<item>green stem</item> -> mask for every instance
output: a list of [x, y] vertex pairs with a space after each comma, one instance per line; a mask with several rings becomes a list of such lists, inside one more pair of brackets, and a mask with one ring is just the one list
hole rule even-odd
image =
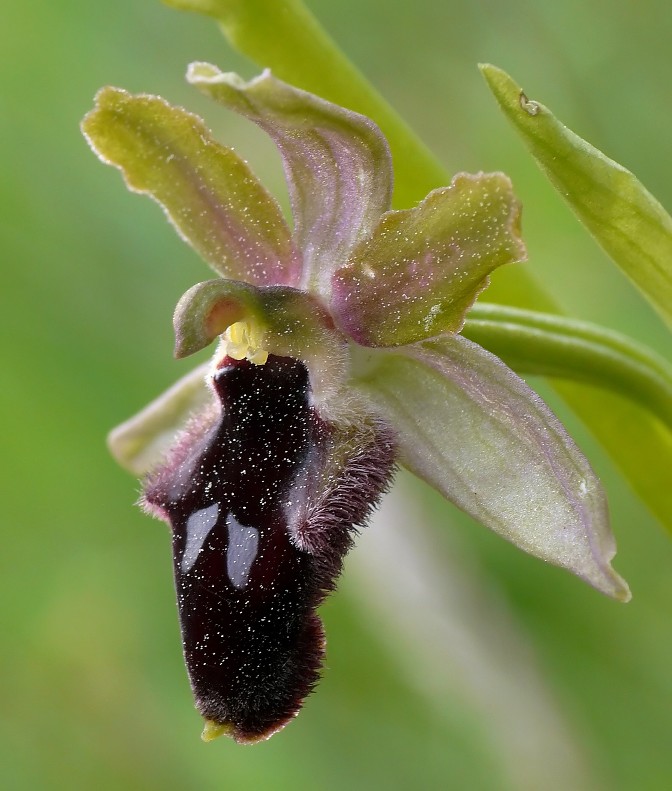
[[480, 303], [473, 308], [468, 317], [463, 334], [500, 357], [518, 372], [580, 381], [617, 392], [633, 400], [649, 410], [672, 429], [672, 369], [665, 361], [623, 335], [592, 324], [558, 316], [484, 303]]

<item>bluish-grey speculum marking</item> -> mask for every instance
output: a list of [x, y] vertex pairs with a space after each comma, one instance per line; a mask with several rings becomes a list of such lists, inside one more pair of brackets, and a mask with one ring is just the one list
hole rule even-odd
[[183, 572], [187, 572], [191, 570], [199, 554], [208, 535], [217, 522], [219, 514], [219, 505], [215, 503], [208, 507], [200, 509], [191, 514], [187, 520], [186, 527], [186, 542], [180, 566]]
[[240, 524], [232, 513], [228, 515], [226, 524], [228, 529], [227, 564], [227, 573], [234, 587], [241, 589], [247, 585], [250, 570], [256, 557], [259, 543], [259, 530], [253, 527]]

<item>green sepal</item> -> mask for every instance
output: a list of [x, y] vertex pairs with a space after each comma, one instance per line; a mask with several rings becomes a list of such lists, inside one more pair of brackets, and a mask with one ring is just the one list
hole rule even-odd
[[615, 550], [604, 492], [588, 461], [544, 402], [497, 357], [460, 335], [448, 335], [393, 350], [362, 350], [356, 381], [389, 423], [395, 427], [401, 463], [470, 515], [528, 553], [567, 569], [607, 595], [623, 601], [630, 599], [628, 586], [610, 566]]
[[161, 206], [180, 236], [195, 249], [218, 274], [259, 284], [270, 283], [297, 284], [301, 274], [301, 260], [293, 245], [287, 225], [276, 201], [258, 181], [248, 166], [234, 152], [215, 141], [201, 119], [179, 107], [173, 106], [160, 97], [145, 94], [133, 95], [121, 89], [108, 87], [97, 92], [95, 108], [82, 120], [82, 130], [92, 148], [102, 161], [121, 170], [129, 190], [150, 196]]
[[297, 249], [302, 252], [303, 270], [300, 286], [329, 300], [332, 273], [347, 261], [357, 244], [371, 235], [382, 215], [390, 206], [393, 178], [392, 165], [388, 144], [377, 125], [367, 118], [279, 80], [268, 70], [247, 82], [234, 73], [224, 73], [213, 64], [197, 62], [189, 65], [186, 80], [212, 99], [259, 125], [274, 141], [282, 156], [294, 223], [293, 236]]
[[332, 39], [301, 0], [164, 0], [165, 4], [179, 9], [203, 14], [213, 17], [234, 49], [243, 54], [261, 68], [271, 68], [275, 76], [297, 87], [373, 119], [381, 128], [394, 153], [396, 206], [410, 206], [431, 190], [448, 182], [449, 174], [441, 172], [441, 167], [433, 154], [418, 139], [389, 103], [375, 90], [362, 74], [343, 54]]
[[214, 396], [211, 390], [206, 384], [206, 376], [208, 369], [208, 364], [198, 367], [182, 378], [138, 413], [111, 431], [108, 437], [108, 446], [113, 457], [123, 468], [139, 477], [143, 476], [162, 460], [179, 432], [191, 417], [214, 403]]

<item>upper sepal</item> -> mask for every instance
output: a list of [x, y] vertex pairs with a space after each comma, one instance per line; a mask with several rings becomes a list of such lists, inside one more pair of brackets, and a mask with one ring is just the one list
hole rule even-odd
[[221, 275], [259, 284], [296, 284], [302, 267], [279, 207], [248, 167], [234, 152], [215, 141], [201, 119], [181, 108], [173, 106], [160, 97], [142, 94], [133, 96], [122, 89], [107, 87], [97, 93], [95, 108], [83, 119], [82, 129], [92, 148], [103, 161], [120, 169], [130, 189], [150, 196], [160, 204], [182, 238], [194, 247], [209, 265]]
[[604, 492], [589, 463], [543, 401], [518, 376], [493, 355], [461, 336], [445, 336], [390, 352], [370, 351], [360, 374], [360, 385], [397, 431], [401, 462], [467, 513], [529, 553], [571, 571], [602, 592], [625, 602], [631, 597], [626, 583], [609, 565], [615, 551]]
[[205, 63], [194, 63], [189, 67], [188, 80], [214, 99], [255, 122], [271, 136], [280, 150], [283, 159], [294, 219], [294, 241], [303, 254], [302, 287], [312, 289], [328, 299], [332, 271], [346, 262], [353, 248], [370, 234], [381, 216], [390, 206], [393, 179], [391, 157], [386, 139], [375, 123], [366, 117], [336, 105], [275, 78], [268, 70], [247, 83], [233, 73], [223, 73], [215, 66]]
[[360, 344], [370, 346], [393, 346], [411, 343], [447, 332], [458, 332], [463, 325], [466, 313], [488, 282], [488, 275], [497, 267], [525, 259], [526, 251], [520, 235], [520, 207], [507, 176], [501, 173], [461, 174], [454, 176], [450, 186], [434, 190], [416, 208], [385, 213], [372, 235], [355, 249], [348, 263], [334, 273], [331, 307], [338, 325]]

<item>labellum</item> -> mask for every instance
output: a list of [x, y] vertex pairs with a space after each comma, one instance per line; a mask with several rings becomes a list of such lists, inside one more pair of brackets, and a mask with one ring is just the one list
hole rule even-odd
[[315, 610], [334, 585], [357, 525], [362, 525], [390, 481], [395, 459], [394, 443], [389, 430], [374, 418], [352, 425], [339, 426], [321, 417], [314, 406], [307, 367], [297, 359], [270, 355], [262, 365], [227, 355], [213, 369], [211, 384], [217, 399], [212, 411], [192, 421], [178, 441], [167, 460], [148, 480], [144, 497], [146, 509], [170, 523], [173, 535], [174, 572], [185, 658], [198, 709], [206, 720], [205, 739], [226, 733], [238, 741], [252, 743], [269, 737], [295, 716], [317, 680], [324, 653], [323, 629]]

